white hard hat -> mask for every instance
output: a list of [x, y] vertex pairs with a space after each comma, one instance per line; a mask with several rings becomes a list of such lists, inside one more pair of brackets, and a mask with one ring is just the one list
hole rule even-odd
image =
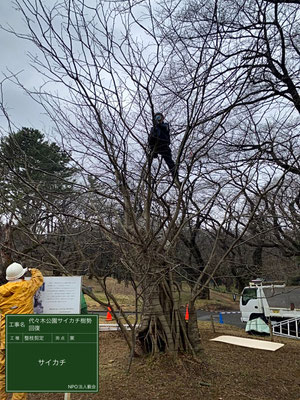
[[28, 268], [23, 268], [21, 264], [14, 262], [7, 267], [6, 272], [6, 278], [8, 281], [12, 281], [20, 278], [27, 272]]

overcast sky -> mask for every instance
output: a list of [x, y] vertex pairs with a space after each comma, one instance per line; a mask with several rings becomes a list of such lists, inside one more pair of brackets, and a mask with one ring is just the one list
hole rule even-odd
[[[29, 42], [17, 38], [1, 29], [0, 34], [1, 57], [0, 58], [0, 71], [1, 81], [3, 81], [5, 75], [9, 76], [9, 71], [16, 73], [20, 71], [19, 78], [27, 88], [33, 88], [39, 79], [36, 72], [30, 66], [27, 54], [28, 51], [35, 51]], [[7, 81], [3, 84], [4, 100], [12, 121], [19, 128], [23, 126], [36, 128], [46, 133], [50, 128], [48, 119], [43, 114], [43, 110], [37, 103], [32, 100], [19, 88], [14, 84]], [[22, 30], [22, 19], [19, 13], [14, 9], [13, 0], [2, 0], [0, 3], [0, 25], [3, 26], [11, 25], [14, 29]], [[6, 130], [7, 126], [1, 112], [0, 120], [1, 130]]]
[[[48, 134], [52, 131], [53, 124], [46, 115], [42, 107], [28, 96], [17, 84], [7, 80], [3, 82], [6, 76], [13, 74], [17, 74], [19, 81], [29, 90], [38, 89], [43, 82], [42, 78], [34, 68], [30, 65], [29, 52], [34, 55], [40, 55], [39, 51], [31, 42], [18, 38], [14, 35], [5, 31], [1, 27], [14, 30], [19, 33], [27, 33], [27, 26], [23, 20], [22, 14], [15, 9], [14, 0], [0, 0], [0, 44], [1, 48], [0, 65], [0, 80], [3, 84], [3, 93], [5, 106], [9, 114], [12, 125], [15, 125], [14, 131], [23, 127], [30, 127], [41, 130], [44, 134]], [[0, 134], [7, 133], [7, 123], [0, 109]], [[139, 29], [138, 38], [142, 35]], [[51, 89], [56, 88], [51, 84]]]

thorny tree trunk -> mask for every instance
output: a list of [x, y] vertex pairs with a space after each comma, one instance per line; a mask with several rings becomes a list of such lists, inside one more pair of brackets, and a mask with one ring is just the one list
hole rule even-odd
[[173, 281], [171, 272], [162, 275], [162, 272], [156, 270], [148, 274], [148, 279], [145, 281], [143, 294], [144, 300], [144, 307], [142, 315], [141, 324], [138, 333], [138, 340], [144, 352], [150, 354], [156, 354], [160, 352], [164, 352], [176, 356], [179, 351], [186, 351], [190, 352], [194, 355], [201, 350], [200, 338], [197, 323], [196, 313], [194, 307], [190, 307], [190, 318], [187, 323], [184, 318], [184, 313], [180, 310], [178, 298], [179, 298], [177, 285]]
[[2, 268], [0, 276], [0, 283], [6, 283], [5, 275], [6, 267], [13, 262], [12, 257], [12, 228], [9, 224], [5, 224], [1, 230], [2, 241], [0, 249], [0, 253]]

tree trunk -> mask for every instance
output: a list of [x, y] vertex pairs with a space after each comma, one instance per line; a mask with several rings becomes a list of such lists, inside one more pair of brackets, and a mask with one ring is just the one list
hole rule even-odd
[[142, 314], [141, 323], [137, 337], [144, 353], [155, 354], [162, 352], [176, 356], [179, 351], [187, 351], [195, 355], [201, 349], [196, 314], [193, 306], [191, 309], [189, 322], [185, 322], [184, 315], [180, 310], [178, 300], [179, 296], [178, 291], [178, 286], [174, 284], [171, 272], [167, 272], [162, 277], [162, 272], [152, 271], [146, 275], [149, 279], [145, 280], [143, 293], [144, 307]]
[[[210, 291], [208, 287], [204, 287], [198, 297], [199, 299], [203, 299], [210, 300]], [[203, 280], [204, 282], [204, 279]]]
[[5, 272], [7, 267], [13, 262], [12, 255], [12, 228], [9, 224], [5, 224], [7, 225], [4, 225], [1, 231], [2, 235], [2, 241], [0, 253], [1, 258], [2, 268], [0, 276], [0, 283], [6, 283], [6, 276]]

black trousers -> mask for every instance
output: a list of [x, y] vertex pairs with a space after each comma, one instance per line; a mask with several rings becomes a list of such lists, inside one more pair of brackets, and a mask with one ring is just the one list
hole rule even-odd
[[148, 144], [150, 145], [151, 155], [151, 163], [153, 158], [156, 158], [160, 154], [167, 165], [174, 179], [177, 178], [178, 180], [178, 174], [177, 169], [175, 163], [172, 158], [172, 154], [169, 145], [164, 143], [162, 144], [155, 142], [154, 142]]

